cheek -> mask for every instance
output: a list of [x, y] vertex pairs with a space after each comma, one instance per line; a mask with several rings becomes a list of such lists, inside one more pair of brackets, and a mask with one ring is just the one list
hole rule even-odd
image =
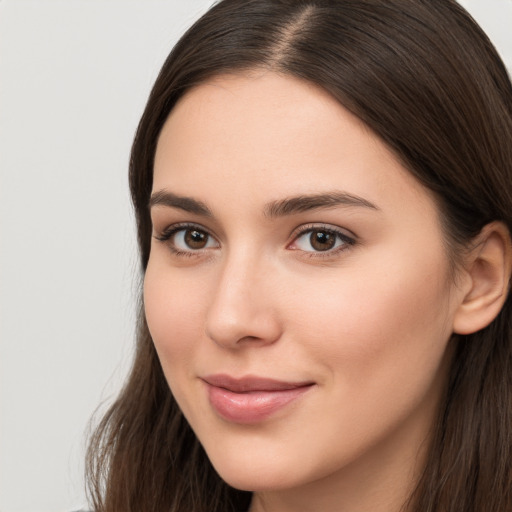
[[[326, 439], [337, 439], [337, 433], [342, 432], [346, 443], [333, 450], [333, 444], [324, 443], [321, 454], [334, 467], [343, 459], [351, 460], [366, 446], [378, 441], [401, 425], [411, 425], [411, 438], [417, 435], [420, 440], [431, 422], [443, 388], [447, 371], [446, 347], [451, 331], [448, 318], [450, 313], [449, 288], [442, 277], [443, 257], [421, 262], [417, 256], [411, 264], [407, 256], [402, 260], [395, 255], [387, 259], [382, 254], [378, 265], [361, 267], [360, 271], [353, 266], [341, 277], [320, 283], [303, 283], [302, 291], [296, 288], [292, 296], [298, 297], [290, 307], [296, 321], [292, 336], [301, 343], [300, 360], [305, 361], [320, 375], [322, 387], [329, 399], [318, 403], [318, 409], [307, 412], [313, 417], [322, 417], [324, 422], [319, 435]], [[308, 290], [307, 301], [301, 300], [304, 290]], [[317, 457], [313, 449], [310, 457]]]
[[175, 374], [169, 371], [170, 367], [179, 369], [179, 373], [186, 372], [190, 369], [190, 356], [195, 350], [204, 331], [204, 325], [200, 320], [204, 315], [204, 294], [197, 290], [201, 290], [201, 282], [180, 279], [178, 275], [150, 260], [144, 280], [144, 305], [147, 324], [168, 381]]
[[[415, 373], [424, 372], [426, 377], [433, 375], [441, 361], [451, 331], [450, 314], [450, 293], [444, 255], [442, 251], [420, 258], [417, 254], [398, 257], [396, 252], [387, 255], [382, 253], [373, 265], [355, 265], [339, 276], [321, 283], [303, 283], [303, 290], [294, 290], [293, 296], [298, 298], [291, 309], [297, 319], [296, 332], [308, 333], [302, 338], [309, 351], [308, 356], [328, 362], [333, 379], [343, 379], [343, 389], [350, 383], [350, 387], [361, 391], [373, 383], [379, 385], [410, 375], [412, 382], [416, 381]], [[308, 290], [307, 301], [299, 300], [305, 296], [304, 290]]]

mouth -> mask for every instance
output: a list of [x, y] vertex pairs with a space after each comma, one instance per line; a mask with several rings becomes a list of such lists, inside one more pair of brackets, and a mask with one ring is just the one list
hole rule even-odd
[[316, 384], [310, 381], [289, 382], [253, 376], [248, 376], [237, 379], [227, 375], [210, 375], [202, 378], [206, 386], [209, 401], [215, 412], [222, 418], [230, 422], [245, 424], [259, 423], [265, 420], [301, 397]]

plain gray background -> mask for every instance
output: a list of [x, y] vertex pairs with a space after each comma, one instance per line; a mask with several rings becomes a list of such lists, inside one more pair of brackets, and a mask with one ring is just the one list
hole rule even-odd
[[[0, 315], [0, 512], [67, 512], [85, 505], [82, 477], [85, 431], [89, 418], [99, 403], [112, 397], [119, 388], [131, 358], [138, 277], [134, 230], [127, 184], [127, 165], [132, 136], [151, 86], [166, 55], [181, 33], [213, 2], [209, 0], [0, 0]], [[461, 1], [487, 31], [512, 70], [512, 0], [467, 0]]]

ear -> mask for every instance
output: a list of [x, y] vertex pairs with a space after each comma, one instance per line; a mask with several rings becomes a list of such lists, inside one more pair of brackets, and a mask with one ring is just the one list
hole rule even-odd
[[464, 266], [462, 281], [463, 299], [455, 313], [453, 327], [453, 331], [458, 334], [470, 334], [482, 329], [491, 323], [501, 310], [508, 294], [512, 262], [512, 248], [510, 234], [506, 226], [500, 222], [492, 222], [484, 227], [474, 241], [474, 246], [471, 250]]

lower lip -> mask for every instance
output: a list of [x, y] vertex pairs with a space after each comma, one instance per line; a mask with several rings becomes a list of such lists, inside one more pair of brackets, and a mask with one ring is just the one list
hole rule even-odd
[[243, 424], [248, 424], [261, 422], [299, 398], [309, 390], [311, 389], [311, 385], [303, 386], [287, 390], [265, 391], [254, 391], [241, 393], [237, 393], [226, 389], [207, 384], [209, 401], [217, 413], [223, 418], [231, 422]]

